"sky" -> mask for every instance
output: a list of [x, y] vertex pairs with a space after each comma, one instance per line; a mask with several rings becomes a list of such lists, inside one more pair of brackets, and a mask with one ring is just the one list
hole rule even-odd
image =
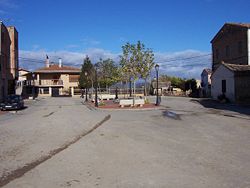
[[250, 23], [249, 14], [250, 0], [244, 0], [140, 0], [41, 0], [0, 0], [0, 18], [6, 26], [10, 25], [15, 26], [19, 34], [20, 65], [24, 68], [31, 69], [42, 67], [47, 53], [52, 61], [58, 61], [59, 56], [66, 65], [81, 66], [84, 56], [88, 55], [91, 59], [93, 64], [101, 58], [112, 58], [118, 63], [121, 52], [121, 48], [126, 42], [135, 43], [139, 40], [145, 44], [146, 48], [153, 49], [155, 56], [155, 62], [160, 65], [160, 73], [188, 78], [190, 77], [199, 78], [202, 70], [211, 67], [211, 40], [223, 25], [225, 22], [235, 22]]

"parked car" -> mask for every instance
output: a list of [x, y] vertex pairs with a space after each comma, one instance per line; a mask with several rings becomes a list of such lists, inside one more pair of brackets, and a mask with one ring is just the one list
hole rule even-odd
[[19, 95], [8, 95], [0, 105], [1, 110], [18, 110], [24, 108], [24, 102], [21, 96]]

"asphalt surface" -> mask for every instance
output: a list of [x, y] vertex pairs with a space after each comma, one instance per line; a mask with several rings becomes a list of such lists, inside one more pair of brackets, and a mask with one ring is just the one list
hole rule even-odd
[[53, 98], [41, 99], [27, 103], [29, 107], [21, 112], [4, 114], [0, 116], [0, 180], [1, 186], [9, 188], [15, 187], [24, 188], [89, 187], [171, 187], [200, 188], [204, 187], [233, 188], [250, 188], [250, 124], [249, 109], [230, 105], [211, 104], [209, 100], [205, 102], [188, 98], [162, 97], [161, 109], [155, 110], [97, 110], [81, 103], [81, 99], [75, 98]]

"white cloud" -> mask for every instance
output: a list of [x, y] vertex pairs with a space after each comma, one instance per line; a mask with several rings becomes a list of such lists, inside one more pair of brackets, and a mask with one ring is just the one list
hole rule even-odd
[[210, 68], [211, 66], [211, 57], [209, 52], [204, 52], [193, 50], [187, 50], [185, 51], [169, 53], [168, 52], [164, 53], [155, 53], [155, 60], [160, 66], [160, 73], [161, 73], [173, 76], [178, 76], [184, 78], [198, 78], [199, 80], [201, 72], [205, 68]]
[[[185, 50], [187, 51], [175, 52], [155, 52], [155, 62], [160, 65], [160, 74], [165, 74], [173, 76], [178, 76], [184, 78], [200, 78], [200, 75], [203, 69], [211, 67], [211, 58], [208, 52], [204, 52], [192, 50]], [[44, 66], [45, 62], [46, 54], [50, 57], [50, 61], [58, 62], [58, 57], [62, 58], [64, 65], [68, 65], [80, 67], [83, 62], [83, 59], [88, 55], [93, 63], [96, 63], [100, 58], [104, 59], [111, 58], [118, 63], [120, 54], [114, 53], [103, 49], [95, 48], [91, 48], [81, 52], [73, 52], [64, 50], [64, 51], [51, 52], [44, 50], [20, 51], [20, 67], [28, 69], [35, 69]], [[154, 70], [151, 71], [154, 73]]]
[[86, 46], [91, 47], [96, 46], [100, 44], [101, 44], [101, 42], [92, 38], [88, 37], [86, 37], [82, 39], [81, 42]]
[[66, 65], [75, 66], [80, 67], [83, 62], [83, 59], [88, 55], [93, 63], [96, 63], [100, 58], [104, 59], [111, 58], [115, 60], [118, 60], [118, 55], [102, 49], [92, 48], [82, 52], [81, 54], [80, 52], [62, 51], [51, 52], [44, 50], [38, 50], [28, 51], [20, 50], [20, 67], [21, 67], [32, 70], [45, 65], [45, 61], [46, 55], [48, 55], [50, 59], [51, 62], [58, 62], [58, 58], [62, 58], [63, 64]]
[[68, 45], [64, 48], [69, 49], [75, 49], [81, 47], [79, 45], [71, 44]]

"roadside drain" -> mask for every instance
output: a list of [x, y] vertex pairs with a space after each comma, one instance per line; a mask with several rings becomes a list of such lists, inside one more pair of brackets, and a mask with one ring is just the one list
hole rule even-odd
[[26, 173], [33, 169], [44, 162], [48, 160], [57, 154], [61, 152], [66, 149], [73, 144], [74, 144], [82, 138], [87, 135], [91, 133], [100, 126], [111, 118], [111, 115], [107, 115], [103, 120], [99, 122], [92, 128], [89, 131], [85, 132], [84, 132], [76, 137], [71, 141], [65, 144], [59, 148], [53, 150], [48, 153], [48, 154], [41, 157], [35, 161], [26, 164], [22, 167], [8, 173], [0, 177], [0, 187], [2, 187], [7, 184], [16, 179], [21, 177]]

